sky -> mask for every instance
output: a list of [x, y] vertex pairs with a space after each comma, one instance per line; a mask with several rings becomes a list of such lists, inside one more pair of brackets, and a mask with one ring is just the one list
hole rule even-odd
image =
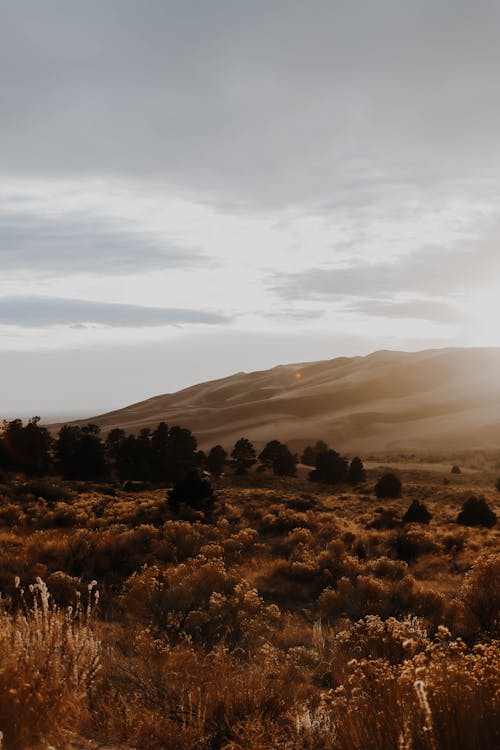
[[278, 364], [366, 354], [376, 350], [500, 345], [500, 137], [500, 4], [495, 0], [251, 0], [0, 0], [0, 415], [91, 415], [236, 372], [264, 369]]

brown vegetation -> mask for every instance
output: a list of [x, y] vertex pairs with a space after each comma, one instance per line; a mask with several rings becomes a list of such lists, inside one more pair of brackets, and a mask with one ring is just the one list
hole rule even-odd
[[[0, 620], [0, 728], [6, 750], [107, 747], [149, 750], [275, 750], [350, 750], [399, 748], [417, 750], [489, 750], [499, 744], [499, 651], [500, 563], [498, 527], [462, 526], [455, 521], [464, 501], [474, 493], [484, 495], [492, 510], [498, 506], [492, 478], [460, 475], [444, 487], [431, 473], [402, 472], [404, 498], [377, 500], [372, 489], [381, 472], [369, 472], [366, 483], [335, 488], [265, 473], [218, 478], [209, 515], [194, 508], [180, 517], [162, 489], [127, 492], [118, 484], [92, 485], [59, 480], [46, 484], [10, 475], [0, 487], [0, 587], [4, 594]], [[425, 504], [430, 516], [425, 525], [402, 519], [410, 503]]]

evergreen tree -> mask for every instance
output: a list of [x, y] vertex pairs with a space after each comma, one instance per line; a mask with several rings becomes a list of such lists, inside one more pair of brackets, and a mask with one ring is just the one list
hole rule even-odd
[[210, 450], [207, 456], [206, 465], [209, 472], [216, 477], [220, 477], [223, 472], [228, 453], [221, 445], [215, 445]]
[[58, 469], [66, 477], [72, 479], [98, 479], [106, 476], [108, 470], [106, 460], [106, 448], [100, 437], [100, 428], [92, 423], [82, 427], [71, 425], [64, 425], [59, 432], [55, 447], [55, 453]]
[[288, 449], [287, 445], [281, 444], [274, 458], [272, 466], [274, 473], [279, 476], [296, 476], [297, 457]]
[[197, 441], [190, 430], [178, 426], [174, 426], [169, 429], [168, 439], [167, 462], [167, 476], [170, 481], [178, 482], [186, 476], [189, 471], [195, 467], [196, 463], [196, 459]]
[[254, 447], [250, 441], [246, 438], [242, 437], [235, 444], [231, 453], [232, 463], [236, 470], [236, 474], [245, 474], [251, 466], [253, 466], [256, 462], [256, 452]]
[[335, 484], [348, 481], [348, 461], [334, 450], [330, 449], [320, 453], [316, 458], [316, 467], [309, 475], [309, 480], [330, 484]]
[[349, 466], [348, 475], [348, 479], [350, 483], [355, 484], [362, 483], [366, 481], [366, 472], [364, 468], [363, 464], [360, 458], [356, 456], [352, 460]]
[[39, 425], [40, 417], [32, 417], [25, 426], [20, 419], [4, 422], [2, 432], [2, 448], [0, 452], [0, 460], [2, 468], [19, 470], [30, 474], [39, 475], [46, 474], [50, 469], [53, 440], [48, 430]]
[[272, 468], [281, 451], [283, 446], [282, 443], [277, 440], [273, 440], [268, 442], [260, 453], [258, 459], [263, 466], [268, 469]]
[[309, 445], [305, 448], [301, 457], [301, 462], [308, 466], [315, 466], [317, 457], [319, 454], [328, 451], [328, 446], [323, 440], [318, 440], [313, 447]]
[[167, 481], [169, 477], [169, 428], [167, 423], [161, 421], [153, 432], [151, 438], [151, 461], [152, 479], [156, 481]]

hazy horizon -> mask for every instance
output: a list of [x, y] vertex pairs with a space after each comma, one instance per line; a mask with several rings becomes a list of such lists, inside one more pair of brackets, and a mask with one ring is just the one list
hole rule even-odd
[[78, 410], [72, 409], [65, 411], [54, 411], [32, 410], [25, 413], [14, 412], [1, 414], [4, 419], [20, 418], [26, 421], [34, 416], [39, 416], [42, 423], [53, 424], [76, 420], [82, 420], [140, 404], [150, 400], [154, 401], [159, 397], [181, 392], [194, 386], [231, 379], [239, 375], [250, 375], [270, 372], [276, 369], [294, 367], [294, 368], [328, 362], [337, 359], [363, 359], [383, 354], [417, 355], [434, 352], [464, 352], [473, 350], [482, 351], [500, 351], [500, 347], [474, 347], [442, 347], [423, 350], [401, 350], [393, 349], [377, 350], [363, 354], [340, 355], [336, 357], [317, 360], [286, 361], [277, 363], [264, 368], [251, 368], [240, 370], [229, 371], [204, 380], [193, 380], [193, 382], [182, 382], [180, 386], [169, 391], [157, 391], [126, 402], [108, 402], [100, 408], [92, 406]]
[[435, 347], [500, 346], [500, 332], [494, 325], [500, 314], [499, 196], [500, 52], [498, 41], [500, 6], [494, 0], [423, 2], [376, 0], [372, 3], [280, 0], [253, 3], [113, 0], [77, 2], [21, 0], [16, 3], [0, 2], [0, 374], [0, 415], [90, 415], [241, 371], [261, 370], [280, 364], [362, 355], [383, 349], [418, 351]]

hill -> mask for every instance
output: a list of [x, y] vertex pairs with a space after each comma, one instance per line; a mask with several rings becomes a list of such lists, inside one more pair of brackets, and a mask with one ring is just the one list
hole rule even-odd
[[243, 434], [260, 446], [273, 437], [287, 442], [297, 450], [307, 442], [321, 438], [343, 451], [386, 452], [500, 448], [500, 349], [430, 349], [416, 353], [380, 351], [364, 357], [340, 358], [310, 363], [282, 365], [263, 371], [235, 374], [225, 378], [199, 384], [171, 394], [160, 395], [124, 408], [74, 423], [96, 422], [106, 432], [117, 426], [133, 432], [145, 426], [155, 426], [160, 420], [190, 428], [198, 438], [201, 448], [220, 442], [228, 449]]

